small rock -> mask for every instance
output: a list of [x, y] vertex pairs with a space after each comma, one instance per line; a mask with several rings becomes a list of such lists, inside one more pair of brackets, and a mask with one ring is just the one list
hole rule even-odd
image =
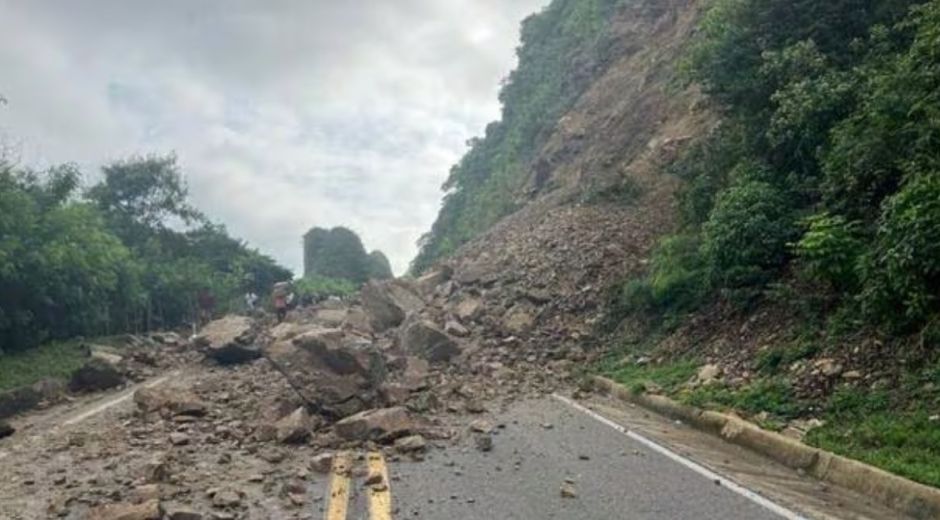
[[477, 419], [470, 423], [469, 427], [471, 431], [479, 433], [487, 434], [491, 433], [494, 429], [493, 424], [486, 420], [482, 419]]
[[576, 489], [573, 483], [565, 481], [560, 488], [560, 494], [562, 498], [571, 499], [577, 498], [578, 494]]
[[478, 450], [484, 452], [490, 452], [493, 448], [493, 440], [491, 435], [487, 434], [480, 434], [475, 437], [475, 445]]
[[396, 450], [403, 453], [424, 452], [427, 448], [427, 442], [423, 436], [419, 435], [411, 435], [413, 436], [404, 437], [396, 440], [395, 445]]
[[188, 445], [190, 441], [190, 438], [187, 434], [179, 432], [172, 432], [169, 436], [170, 443], [175, 446], [181, 446]]
[[202, 514], [189, 509], [169, 509], [167, 512], [167, 516], [168, 520], [203, 520], [203, 516]]
[[278, 442], [285, 444], [294, 444], [304, 442], [310, 435], [313, 425], [313, 421], [310, 415], [304, 407], [300, 407], [292, 413], [278, 421], [275, 425], [276, 435]]
[[334, 457], [332, 453], [323, 453], [315, 456], [310, 460], [309, 466], [314, 471], [321, 474], [328, 474], [331, 470]]
[[212, 497], [212, 503], [215, 508], [235, 508], [241, 505], [242, 498], [240, 493], [231, 489], [225, 489], [216, 492]]

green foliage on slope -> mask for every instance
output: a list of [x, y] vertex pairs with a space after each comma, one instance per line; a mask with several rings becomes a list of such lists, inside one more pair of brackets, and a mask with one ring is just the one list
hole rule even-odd
[[[787, 271], [818, 282], [821, 290], [859, 322], [866, 321], [890, 332], [917, 331], [940, 312], [940, 268], [936, 244], [940, 242], [940, 63], [940, 1], [890, 0], [844, 0], [828, 2], [777, 0], [715, 0], [681, 66], [688, 80], [698, 82], [724, 117], [722, 128], [698, 142], [672, 169], [687, 181], [679, 197], [684, 236], [697, 236], [701, 247], [693, 253], [709, 272], [702, 282], [713, 296], [750, 296], [737, 300], [748, 303]], [[684, 278], [660, 272], [651, 274], [661, 279]], [[684, 260], [653, 265], [687, 265], [695, 262]], [[630, 281], [632, 287], [651, 281]]]
[[522, 25], [517, 67], [505, 81], [499, 96], [503, 107], [501, 120], [488, 125], [483, 136], [468, 142], [470, 149], [452, 169], [443, 187], [446, 192], [442, 208], [431, 230], [419, 241], [420, 251], [412, 265], [412, 272], [421, 272], [442, 256], [448, 255], [516, 209], [516, 199], [528, 175], [532, 159], [548, 137], [560, 117], [576, 100], [604, 66], [609, 45], [609, 22], [617, 6], [629, 0], [555, 0], [541, 12], [526, 19]]

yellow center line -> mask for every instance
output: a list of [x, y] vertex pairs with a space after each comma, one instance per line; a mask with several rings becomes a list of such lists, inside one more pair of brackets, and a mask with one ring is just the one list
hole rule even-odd
[[367, 457], [368, 463], [368, 479], [369, 485], [368, 496], [369, 502], [370, 520], [392, 520], [391, 510], [391, 494], [387, 467], [384, 458], [380, 452], [370, 452]]
[[346, 520], [350, 488], [351, 456], [347, 453], [340, 453], [333, 457], [330, 486], [330, 495], [325, 518], [327, 520]]

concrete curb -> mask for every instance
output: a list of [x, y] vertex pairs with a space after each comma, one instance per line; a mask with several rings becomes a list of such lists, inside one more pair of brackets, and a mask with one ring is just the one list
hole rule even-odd
[[623, 386], [605, 377], [594, 376], [594, 383], [596, 388], [624, 401], [632, 403], [662, 415], [685, 422], [698, 429], [719, 436], [724, 440], [761, 454], [790, 468], [803, 471], [821, 480], [853, 490], [872, 498], [893, 509], [917, 519], [940, 519], [940, 489], [917, 483], [867, 464], [812, 447], [782, 435], [762, 429], [737, 417], [684, 405], [664, 396], [635, 393]]

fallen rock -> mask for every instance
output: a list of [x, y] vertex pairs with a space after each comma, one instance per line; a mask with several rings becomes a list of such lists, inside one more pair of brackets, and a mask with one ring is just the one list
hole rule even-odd
[[573, 483], [569, 482], [564, 482], [560, 488], [560, 495], [562, 498], [571, 499], [577, 498], [578, 495]]
[[436, 327], [432, 322], [425, 320], [414, 320], [404, 326], [399, 335], [398, 341], [403, 350], [411, 354], [416, 355], [432, 363], [445, 363], [461, 353], [459, 346], [445, 333]]
[[470, 331], [460, 323], [454, 320], [448, 320], [445, 324], [444, 331], [448, 334], [458, 337], [466, 337], [470, 335]]
[[439, 286], [450, 280], [453, 273], [453, 268], [443, 265], [428, 272], [417, 279], [416, 284], [423, 295], [432, 295]]
[[241, 505], [242, 501], [242, 495], [240, 492], [233, 489], [222, 489], [215, 492], [212, 497], [212, 507], [226, 509], [235, 508]]
[[8, 437], [15, 433], [15, 428], [8, 423], [4, 421], [0, 420], [0, 439]]
[[390, 441], [414, 433], [422, 429], [418, 421], [403, 406], [379, 409], [367, 410], [346, 418], [336, 423], [334, 427], [337, 435], [344, 439], [351, 440], [373, 440]]
[[361, 301], [375, 332], [381, 332], [400, 325], [407, 316], [420, 310], [426, 305], [414, 289], [402, 280], [386, 280], [380, 281], [372, 280], [365, 285], [360, 294]]
[[314, 426], [313, 419], [304, 407], [300, 407], [289, 415], [283, 418], [275, 424], [276, 436], [278, 442], [286, 444], [292, 444], [304, 442], [309, 437]]
[[73, 372], [69, 384], [69, 389], [73, 392], [96, 391], [105, 390], [119, 386], [124, 383], [124, 377], [117, 365], [100, 357], [92, 357], [81, 367]]
[[203, 520], [204, 516], [200, 513], [190, 509], [182, 508], [169, 508], [166, 513], [168, 520]]
[[315, 409], [340, 417], [344, 417], [378, 404], [379, 388], [384, 380], [386, 371], [384, 358], [378, 348], [370, 342], [359, 338], [349, 337], [340, 329], [312, 328], [288, 342], [276, 342], [265, 347], [265, 354], [278, 370], [284, 374], [290, 384], [306, 403]]
[[88, 520], [160, 520], [163, 516], [163, 511], [161, 506], [159, 500], [152, 500], [139, 504], [110, 504], [97, 507], [89, 511]]
[[491, 434], [479, 434], [475, 436], [475, 446], [477, 450], [484, 452], [490, 452], [493, 448], [493, 440]]
[[471, 296], [472, 297], [467, 297], [458, 303], [454, 310], [455, 315], [464, 323], [475, 320], [482, 314], [484, 306], [483, 301], [479, 298]]
[[2, 392], [0, 392], [0, 419], [9, 417], [35, 408], [41, 402], [42, 397], [36, 389], [30, 386], [25, 386]]
[[518, 305], [509, 311], [503, 320], [503, 327], [507, 330], [514, 334], [522, 334], [531, 330], [535, 324], [535, 318], [528, 310]]
[[187, 434], [180, 432], [172, 432], [169, 436], [169, 440], [172, 445], [177, 446], [182, 446], [190, 444], [190, 438]]
[[410, 436], [400, 438], [395, 441], [395, 449], [402, 453], [424, 452], [427, 448], [427, 441], [422, 435], [412, 435]]
[[227, 316], [221, 319], [213, 321], [206, 325], [197, 337], [195, 343], [206, 355], [221, 364], [235, 364], [242, 363], [256, 359], [261, 356], [261, 349], [255, 344], [256, 336], [251, 318], [242, 316]]
[[323, 453], [316, 455], [310, 460], [309, 467], [314, 471], [321, 474], [327, 474], [331, 472], [334, 456], [332, 453]]
[[171, 416], [175, 415], [201, 417], [207, 415], [207, 406], [194, 394], [187, 390], [172, 388], [141, 388], [134, 393], [133, 400], [140, 410], [145, 413], [164, 412]]

